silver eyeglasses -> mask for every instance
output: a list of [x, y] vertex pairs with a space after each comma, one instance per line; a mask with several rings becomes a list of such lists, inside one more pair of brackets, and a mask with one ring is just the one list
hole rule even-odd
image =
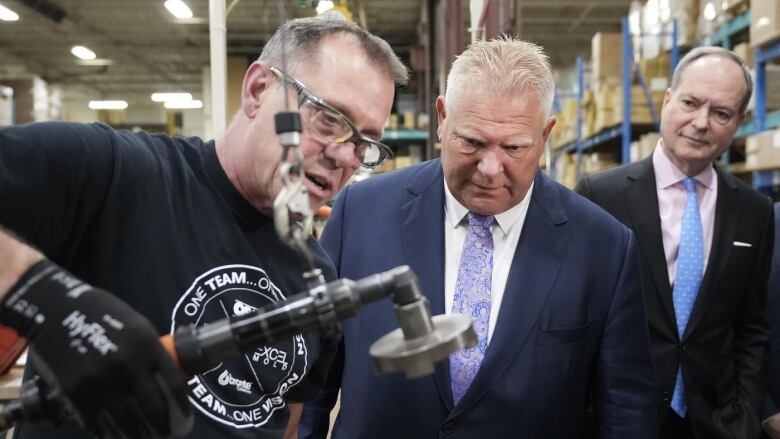
[[300, 82], [276, 67], [269, 67], [276, 76], [295, 88], [298, 98], [299, 107], [303, 117], [304, 129], [310, 128], [310, 132], [320, 141], [340, 145], [347, 142], [354, 143], [354, 154], [363, 167], [371, 169], [377, 168], [393, 156], [391, 148], [380, 142], [361, 134], [349, 118], [324, 100], [313, 93]]

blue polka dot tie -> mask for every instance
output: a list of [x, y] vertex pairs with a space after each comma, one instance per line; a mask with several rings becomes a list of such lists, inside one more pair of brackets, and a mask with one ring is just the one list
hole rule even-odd
[[461, 399], [476, 375], [486, 351], [491, 302], [491, 290], [493, 259], [493, 240], [489, 226], [494, 222], [494, 217], [469, 212], [468, 217], [469, 225], [460, 261], [455, 289], [452, 312], [471, 316], [478, 341], [477, 347], [462, 350], [450, 356], [451, 384], [454, 404]]
[[[690, 176], [682, 180], [687, 192], [687, 200], [685, 210], [683, 214], [678, 253], [676, 276], [673, 289], [673, 298], [679, 338], [682, 340], [701, 283], [703, 268], [703, 238], [701, 218], [696, 195], [696, 180]], [[682, 375], [682, 369], [680, 365], [678, 371], [671, 404], [671, 408], [681, 417], [685, 417], [687, 412]]]

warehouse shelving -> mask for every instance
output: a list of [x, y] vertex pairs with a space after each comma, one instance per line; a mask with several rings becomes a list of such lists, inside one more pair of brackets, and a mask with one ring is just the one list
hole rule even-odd
[[[631, 43], [631, 35], [629, 31], [628, 18], [623, 18], [621, 26], [623, 35], [623, 91], [624, 95], [623, 102], [623, 120], [621, 128], [622, 138], [621, 158], [623, 163], [627, 163], [630, 161], [631, 125], [630, 119], [631, 113], [631, 77], [632, 67], [636, 67], [633, 58], [633, 47]], [[678, 24], [677, 20], [672, 20], [672, 41], [670, 53], [671, 58], [670, 67], [670, 79], [679, 60], [678, 31]], [[647, 90], [646, 85], [642, 83], [645, 94], [647, 97]], [[662, 33], [656, 35], [663, 36], [666, 34]], [[648, 103], [651, 104], [650, 99]]]
[[700, 39], [697, 44], [699, 46], [704, 46], [719, 45], [725, 48], [732, 49], [731, 40], [733, 36], [748, 29], [750, 25], [751, 18], [750, 11], [746, 11], [738, 16], [723, 23], [710, 34]]
[[385, 141], [395, 140], [402, 141], [406, 140], [409, 141], [426, 141], [428, 138], [428, 132], [420, 130], [389, 130], [384, 132], [383, 139]]
[[[628, 19], [624, 18], [622, 22], [622, 55], [623, 67], [622, 71], [623, 111], [622, 124], [607, 128], [586, 138], [582, 134], [582, 106], [585, 87], [585, 74], [586, 70], [584, 60], [580, 57], [576, 58], [577, 98], [576, 139], [557, 148], [554, 153], [552, 162], [554, 167], [557, 156], [563, 153], [577, 153], [577, 177], [582, 176], [582, 155], [597, 147], [620, 139], [620, 155], [622, 163], [628, 163], [630, 159], [630, 144], [633, 139], [632, 135], [639, 135], [653, 130], [653, 126], [657, 130], [658, 124], [648, 88], [640, 71], [633, 59], [632, 35], [629, 30]], [[653, 116], [654, 124], [631, 124], [631, 85], [632, 73], [636, 73]], [[642, 37], [660, 37], [671, 35], [672, 39], [670, 70], [670, 77], [679, 60], [678, 35], [678, 25], [677, 20], [672, 20], [672, 33], [638, 34]]]
[[[780, 126], [780, 110], [767, 114], [766, 109], [766, 65], [768, 61], [776, 58], [780, 58], [780, 39], [775, 41], [756, 47], [754, 51], [755, 73], [755, 98], [754, 119], [750, 125], [743, 132], [750, 134], [760, 132]], [[753, 171], [752, 185], [758, 189], [771, 189], [772, 186], [776, 186], [780, 176], [780, 170], [768, 170], [766, 171]]]

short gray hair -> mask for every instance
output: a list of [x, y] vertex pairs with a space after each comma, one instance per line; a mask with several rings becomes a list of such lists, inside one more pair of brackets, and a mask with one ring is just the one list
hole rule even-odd
[[319, 16], [291, 20], [280, 26], [264, 47], [258, 60], [280, 68], [283, 60], [283, 50], [288, 68], [301, 66], [305, 63], [311, 63], [315, 56], [320, 43], [326, 36], [344, 33], [354, 36], [369, 59], [388, 74], [392, 78], [396, 85], [405, 85], [408, 79], [408, 70], [400, 60], [386, 41], [374, 35], [354, 24], [343, 20], [326, 18]]
[[460, 55], [456, 58], [448, 75], [445, 98], [448, 105], [453, 105], [452, 101], [459, 92], [475, 85], [487, 86], [498, 92], [507, 92], [514, 95], [531, 90], [537, 97], [545, 116], [549, 116], [551, 112], [555, 85], [549, 59], [540, 46], [508, 36], [489, 41], [475, 41]]
[[695, 61], [704, 57], [711, 56], [717, 56], [732, 61], [741, 68], [746, 86], [745, 93], [741, 102], [739, 110], [740, 114], [744, 114], [753, 91], [753, 81], [750, 72], [742, 59], [731, 51], [721, 47], [713, 46], [704, 46], [695, 48], [689, 52], [680, 60], [673, 73], [671, 84], [671, 89], [676, 90], [681, 80], [682, 75], [689, 65]]

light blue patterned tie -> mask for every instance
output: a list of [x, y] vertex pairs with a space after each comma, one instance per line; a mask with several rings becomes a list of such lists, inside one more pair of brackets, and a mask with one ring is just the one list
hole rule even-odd
[[[701, 283], [703, 268], [703, 236], [701, 219], [696, 194], [696, 180], [689, 176], [682, 181], [687, 191], [687, 203], [683, 214], [677, 262], [677, 268], [673, 291], [673, 298], [679, 338], [682, 340]], [[680, 365], [678, 372], [671, 404], [671, 408], [681, 417], [685, 417], [687, 409], [682, 378], [682, 370]]]
[[494, 216], [487, 216], [469, 212], [468, 217], [469, 225], [461, 257], [455, 288], [452, 312], [471, 316], [478, 341], [477, 346], [451, 355], [450, 360], [451, 383], [454, 404], [461, 399], [473, 380], [484, 357], [487, 346], [488, 325], [490, 316], [492, 271], [493, 265], [493, 242], [490, 227], [494, 220]]

